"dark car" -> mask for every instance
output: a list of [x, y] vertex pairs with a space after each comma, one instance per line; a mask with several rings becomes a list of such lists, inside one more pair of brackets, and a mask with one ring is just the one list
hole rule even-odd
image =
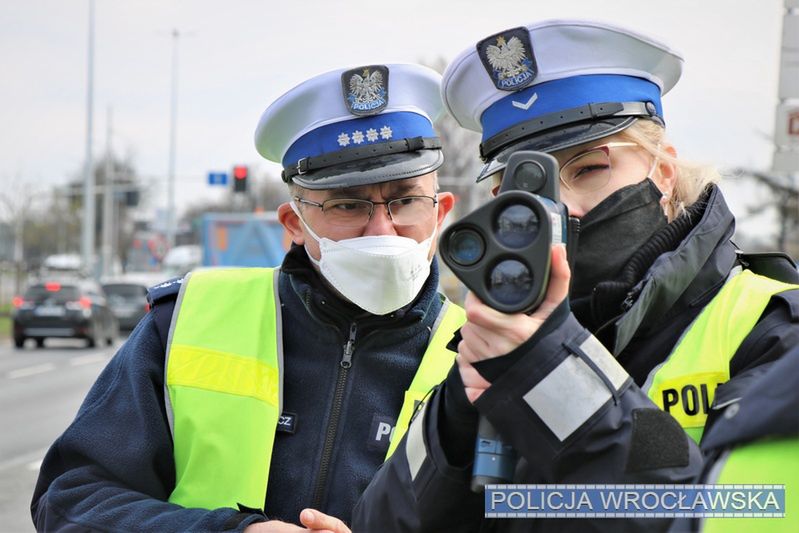
[[34, 339], [38, 347], [43, 347], [45, 338], [75, 338], [86, 339], [89, 347], [105, 342], [111, 346], [118, 334], [118, 323], [107, 303], [105, 295], [100, 285], [92, 280], [83, 279], [36, 282], [29, 286], [22, 297], [14, 297], [13, 330], [14, 343], [17, 348], [22, 348], [26, 340], [30, 338]]
[[102, 286], [107, 298], [108, 304], [119, 323], [120, 330], [132, 330], [149, 310], [149, 305], [147, 299], [147, 291], [148, 285], [143, 282], [118, 280], [103, 283]]

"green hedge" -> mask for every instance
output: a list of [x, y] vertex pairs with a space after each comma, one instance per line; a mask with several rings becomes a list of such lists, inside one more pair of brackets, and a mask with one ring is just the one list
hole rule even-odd
[[10, 317], [11, 305], [9, 304], [0, 304], [0, 338], [7, 338], [11, 336], [11, 321]]

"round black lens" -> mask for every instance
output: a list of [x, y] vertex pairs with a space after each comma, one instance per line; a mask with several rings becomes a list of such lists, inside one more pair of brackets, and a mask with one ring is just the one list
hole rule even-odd
[[539, 163], [532, 161], [527, 161], [519, 165], [514, 169], [513, 182], [518, 189], [530, 192], [537, 192], [544, 184], [546, 176], [545, 170]]
[[482, 258], [485, 251], [485, 245], [483, 239], [477, 231], [470, 229], [461, 229], [453, 232], [448, 239], [448, 256], [455, 262], [464, 266], [469, 266], [475, 264]]
[[529, 206], [520, 204], [513, 204], [503, 209], [496, 218], [494, 222], [494, 231], [497, 241], [506, 246], [512, 248], [517, 249], [525, 247], [529, 245], [534, 241], [538, 234], [540, 226], [538, 216]]
[[533, 283], [532, 273], [526, 265], [519, 261], [511, 259], [507, 259], [498, 263], [490, 272], [487, 281], [489, 295], [502, 304], [513, 306], [520, 304], [529, 296]]

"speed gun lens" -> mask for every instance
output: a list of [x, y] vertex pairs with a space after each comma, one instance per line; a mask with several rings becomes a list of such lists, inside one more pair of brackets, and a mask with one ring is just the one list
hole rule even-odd
[[495, 234], [498, 241], [508, 247], [518, 249], [528, 246], [536, 239], [539, 231], [539, 220], [537, 215], [529, 206], [518, 204], [514, 204], [503, 209], [496, 219], [495, 224]]
[[546, 179], [546, 172], [539, 162], [533, 161], [526, 161], [517, 166], [513, 173], [512, 178], [516, 189], [532, 192], [538, 192], [543, 185]]
[[457, 263], [463, 266], [470, 266], [478, 262], [483, 257], [485, 250], [485, 244], [481, 235], [477, 232], [471, 229], [464, 229], [453, 232], [449, 237], [448, 244], [450, 258]]
[[487, 281], [488, 291], [491, 297], [501, 304], [512, 306], [520, 305], [527, 297], [528, 298], [533, 286], [533, 277], [531, 271], [526, 265], [519, 261], [511, 259], [506, 259], [497, 264], [490, 272]]

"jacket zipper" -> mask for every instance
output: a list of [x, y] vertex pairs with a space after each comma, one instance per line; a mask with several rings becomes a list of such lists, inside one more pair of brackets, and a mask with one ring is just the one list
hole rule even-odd
[[624, 300], [621, 305], [621, 309], [625, 312], [629, 311], [632, 308], [641, 292], [642, 292], [642, 288], [641, 286], [631, 289], [627, 294]]
[[311, 508], [320, 509], [327, 481], [332, 453], [339, 423], [347, 378], [349, 369], [352, 365], [352, 358], [357, 328], [357, 324], [353, 322], [350, 326], [348, 339], [344, 347], [342, 358], [340, 362], [330, 419], [327, 429], [320, 465], [320, 469], [315, 486]]

